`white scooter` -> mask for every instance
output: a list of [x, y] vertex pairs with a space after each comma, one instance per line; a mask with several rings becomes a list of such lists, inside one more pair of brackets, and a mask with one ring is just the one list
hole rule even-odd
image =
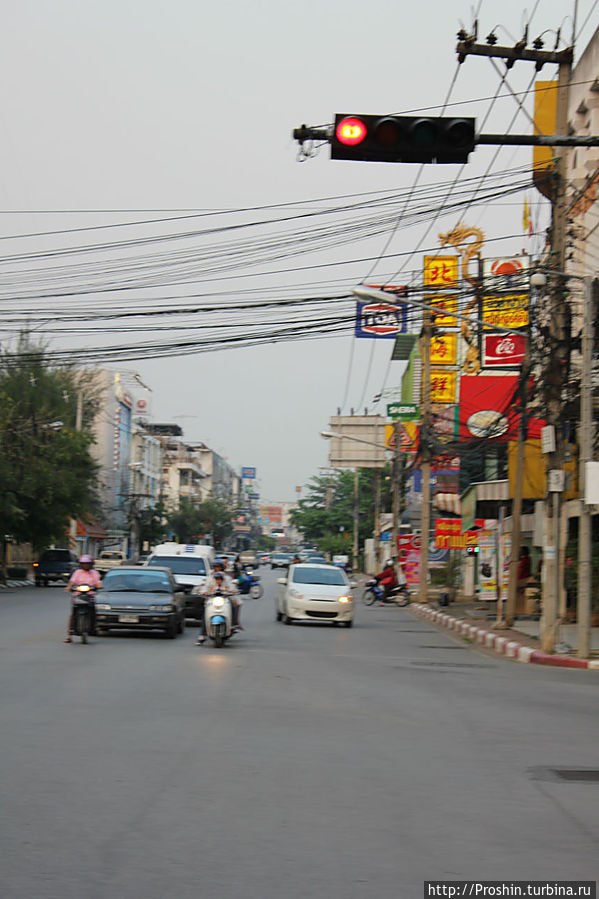
[[225, 642], [236, 630], [233, 626], [233, 615], [232, 602], [229, 595], [224, 593], [216, 592], [206, 596], [204, 611], [206, 627], [206, 633], [209, 638], [213, 640], [216, 647], [221, 648]]

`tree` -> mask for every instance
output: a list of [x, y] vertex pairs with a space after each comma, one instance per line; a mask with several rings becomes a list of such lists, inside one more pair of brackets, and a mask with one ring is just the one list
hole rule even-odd
[[27, 335], [21, 335], [15, 353], [4, 353], [0, 360], [0, 525], [3, 535], [9, 535], [21, 542], [31, 542], [36, 550], [52, 542], [64, 543], [69, 518], [89, 514], [95, 507], [97, 466], [89, 451], [94, 439], [89, 432], [75, 429], [78, 383], [78, 375], [72, 369], [52, 366], [44, 348], [32, 344]]
[[214, 544], [220, 545], [224, 539], [231, 531], [232, 509], [221, 500], [210, 498], [196, 504], [192, 499], [185, 497], [180, 500], [178, 509], [168, 516], [168, 524], [180, 542], [193, 543], [210, 535]]
[[[294, 526], [303, 533], [305, 540], [316, 543], [322, 550], [330, 552], [348, 552], [353, 541], [354, 501], [354, 471], [338, 470], [330, 475], [318, 476], [311, 479], [306, 488], [307, 496], [298, 502], [298, 508], [291, 512], [291, 520]], [[372, 536], [374, 528], [375, 488], [375, 471], [371, 469], [359, 469], [359, 499], [358, 514], [360, 543]], [[381, 499], [381, 511], [391, 505], [389, 489], [385, 485]]]

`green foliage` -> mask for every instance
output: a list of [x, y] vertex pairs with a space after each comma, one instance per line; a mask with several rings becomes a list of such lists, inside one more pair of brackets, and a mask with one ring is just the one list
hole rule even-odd
[[183, 498], [180, 502], [178, 509], [168, 515], [168, 525], [179, 542], [190, 543], [196, 542], [209, 534], [215, 544], [220, 545], [224, 539], [231, 531], [232, 509], [220, 500], [209, 498], [198, 504], [194, 503], [190, 498]]
[[[306, 541], [316, 543], [322, 551], [333, 553], [350, 553], [353, 541], [354, 501], [354, 471], [338, 470], [330, 475], [313, 477], [306, 487], [307, 496], [299, 501], [298, 508], [291, 512], [291, 521], [296, 528], [302, 532]], [[372, 536], [374, 527], [375, 491], [376, 472], [371, 469], [359, 469], [359, 543]], [[390, 509], [391, 497], [383, 471], [381, 498], [381, 512]]]
[[69, 369], [53, 367], [43, 348], [32, 345], [27, 336], [22, 336], [15, 353], [5, 353], [0, 360], [0, 525], [3, 534], [9, 534], [20, 542], [31, 542], [36, 550], [52, 542], [64, 542], [69, 518], [90, 513], [94, 504], [97, 467], [89, 451], [94, 437], [88, 432], [75, 429], [78, 384], [77, 375]]
[[147, 544], [150, 548], [166, 540], [166, 530], [168, 529], [167, 518], [167, 510], [163, 503], [160, 502], [153, 506], [145, 508], [141, 510], [139, 518], [140, 536], [140, 546]]

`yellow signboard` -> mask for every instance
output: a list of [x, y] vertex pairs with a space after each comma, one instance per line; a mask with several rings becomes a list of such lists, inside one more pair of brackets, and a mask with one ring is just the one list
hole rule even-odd
[[482, 316], [483, 322], [489, 326], [510, 328], [515, 329], [527, 326], [529, 321], [529, 294], [516, 294], [514, 295], [490, 296], [483, 297], [483, 307]]
[[[418, 422], [412, 421], [405, 421], [398, 423], [400, 446], [401, 451], [406, 452], [416, 452], [418, 448], [420, 427]], [[396, 436], [397, 432], [395, 424], [387, 424], [385, 431], [385, 443], [388, 449], [395, 450], [396, 446]]]
[[430, 360], [432, 365], [455, 365], [457, 362], [457, 333], [441, 333], [436, 335], [431, 338]]
[[430, 398], [432, 403], [439, 403], [443, 404], [456, 402], [457, 374], [455, 371], [443, 370], [431, 370], [430, 389]]
[[458, 256], [424, 256], [424, 284], [427, 287], [444, 288], [456, 288], [458, 284]]
[[446, 328], [457, 328], [458, 324], [458, 320], [455, 314], [458, 308], [458, 300], [457, 295], [434, 295], [430, 296], [425, 296], [424, 302], [439, 309], [439, 312], [431, 312], [431, 317], [435, 327]]

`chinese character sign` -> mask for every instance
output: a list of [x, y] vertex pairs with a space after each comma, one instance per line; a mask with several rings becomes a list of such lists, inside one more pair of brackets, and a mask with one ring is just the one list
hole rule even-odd
[[446, 403], [450, 404], [455, 403], [456, 399], [457, 379], [457, 373], [454, 371], [432, 370], [430, 381], [430, 399], [432, 403]]
[[435, 327], [446, 328], [457, 328], [458, 324], [458, 320], [456, 314], [458, 310], [458, 299], [456, 295], [432, 295], [430, 296], [425, 296], [424, 301], [429, 305], [435, 307], [435, 311], [431, 312], [431, 318]]
[[458, 256], [424, 256], [424, 285], [427, 287], [455, 289], [458, 283]]
[[434, 365], [455, 365], [457, 362], [457, 333], [449, 334], [440, 333], [435, 335], [431, 338], [430, 355], [430, 362]]

